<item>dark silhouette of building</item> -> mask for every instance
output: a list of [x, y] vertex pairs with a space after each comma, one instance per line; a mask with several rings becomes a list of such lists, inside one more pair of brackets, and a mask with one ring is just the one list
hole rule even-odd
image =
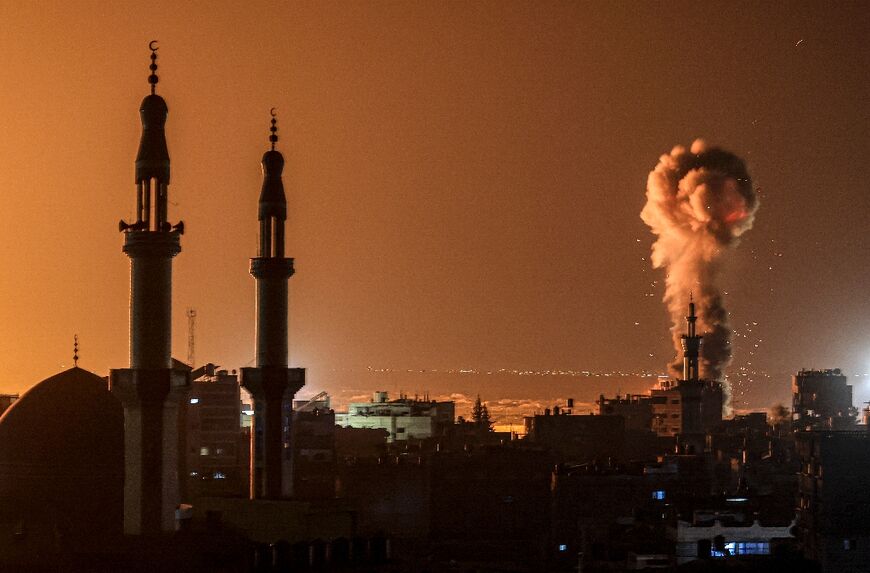
[[824, 572], [849, 573], [867, 572], [870, 561], [870, 490], [867, 486], [870, 481], [870, 431], [810, 431], [795, 434], [797, 451], [801, 462], [798, 503], [798, 532], [806, 556], [819, 562]]
[[108, 390], [107, 381], [77, 366], [38, 383], [20, 397], [0, 418], [0, 556], [4, 559], [20, 556], [26, 558], [63, 553], [73, 549], [87, 551], [115, 541], [122, 535], [124, 466], [123, 451], [124, 418], [121, 404]]
[[826, 370], [802, 370], [793, 376], [792, 388], [793, 392], [793, 426], [796, 430], [817, 429], [850, 429], [855, 423], [857, 412], [852, 403], [852, 387], [847, 384], [847, 377], [838, 369]]
[[209, 364], [194, 372], [189, 395], [186, 420], [187, 472], [188, 489], [192, 499], [201, 496], [230, 495], [239, 496], [247, 494], [247, 483], [248, 461], [247, 450], [244, 446], [240, 420], [240, 390], [237, 375], [223, 370], [215, 370], [214, 364]]
[[183, 465], [183, 450], [179, 448], [179, 410], [184, 407], [189, 381], [189, 372], [174, 368], [171, 357], [171, 315], [172, 259], [179, 253], [183, 223], [172, 226], [168, 219], [168, 188], [170, 180], [170, 163], [164, 130], [168, 108], [163, 98], [155, 93], [157, 81], [156, 49], [152, 44], [150, 85], [152, 93], [145, 97], [140, 108], [143, 129], [135, 166], [137, 218], [133, 223], [121, 221], [119, 228], [124, 234], [124, 251], [131, 259], [130, 326], [130, 368], [113, 370], [111, 374], [111, 390], [123, 403], [125, 423], [125, 451], [124, 529], [126, 533], [151, 535], [174, 530], [176, 526], [176, 511], [181, 495], [178, 471]]
[[285, 415], [285, 406], [292, 403], [294, 395], [304, 385], [305, 371], [300, 368], [288, 368], [288, 280], [294, 272], [293, 259], [284, 256], [284, 227], [287, 216], [287, 207], [282, 178], [284, 159], [281, 153], [275, 150], [275, 144], [278, 140], [276, 122], [273, 114], [270, 139], [272, 149], [263, 154], [262, 165], [264, 179], [259, 200], [259, 255], [251, 260], [250, 272], [256, 278], [256, 367], [241, 369], [241, 384], [251, 393], [254, 403], [255, 419], [252, 433], [250, 494], [251, 498], [275, 499], [292, 496], [292, 450], [289, 446], [292, 421], [292, 417]]
[[652, 423], [652, 409], [651, 396], [639, 394], [622, 396], [618, 395], [614, 398], [607, 398], [602, 394], [596, 402], [597, 415], [616, 415], [624, 417], [626, 430], [650, 430]]
[[329, 395], [322, 393], [313, 399], [294, 401], [292, 435], [294, 497], [298, 499], [330, 499], [335, 497], [336, 485], [336, 436], [335, 413], [330, 407]]
[[564, 413], [557, 408], [551, 412], [548, 408], [544, 414], [524, 418], [526, 434], [525, 440], [555, 453], [558, 459], [562, 461], [582, 462], [594, 459], [621, 458], [623, 454], [625, 438], [624, 419], [618, 416], [577, 415]]

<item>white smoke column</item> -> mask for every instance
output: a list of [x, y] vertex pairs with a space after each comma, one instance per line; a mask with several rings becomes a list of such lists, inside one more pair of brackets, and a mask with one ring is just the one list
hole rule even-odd
[[717, 148], [708, 148], [704, 140], [696, 140], [689, 151], [678, 145], [668, 154], [661, 156], [658, 164], [648, 177], [647, 202], [640, 216], [657, 237], [652, 247], [652, 263], [654, 268], [665, 268], [667, 275], [664, 299], [673, 320], [672, 334], [678, 359], [669, 366], [674, 374], [680, 373], [680, 336], [685, 330], [685, 319], [690, 293], [694, 296], [698, 313], [698, 333], [704, 335], [700, 361], [700, 374], [704, 379], [720, 380], [731, 359], [730, 330], [717, 281], [723, 255], [738, 243], [738, 238], [751, 228], [758, 205], [758, 200], [743, 160], [731, 153]]

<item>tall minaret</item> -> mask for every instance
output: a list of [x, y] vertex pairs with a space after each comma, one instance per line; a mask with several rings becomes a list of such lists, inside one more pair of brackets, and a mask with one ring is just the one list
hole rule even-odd
[[121, 220], [119, 227], [125, 236], [123, 250], [131, 261], [130, 323], [130, 368], [111, 370], [111, 389], [123, 403], [125, 417], [125, 454], [124, 531], [131, 535], [154, 535], [175, 530], [175, 511], [179, 501], [179, 456], [177, 435], [179, 403], [186, 395], [189, 380], [186, 372], [171, 370], [171, 298], [172, 258], [180, 252], [180, 236], [183, 232], [183, 222], [173, 226], [169, 223], [167, 210], [170, 164], [164, 129], [168, 108], [163, 98], [155, 93], [158, 81], [155, 42], [151, 42], [150, 92], [140, 106], [142, 133], [135, 165], [137, 219], [132, 224]]
[[686, 318], [687, 324], [687, 334], [681, 335], [681, 343], [683, 351], [683, 380], [690, 381], [697, 381], [700, 379], [699, 368], [699, 353], [703, 336], [696, 336], [696, 324], [695, 305], [690, 295], [689, 314]]
[[286, 200], [282, 181], [283, 155], [274, 148], [278, 138], [275, 114], [273, 108], [270, 132], [271, 149], [264, 154], [262, 164], [264, 179], [259, 201], [259, 240], [258, 257], [251, 259], [250, 272], [256, 280], [256, 367], [241, 369], [241, 383], [253, 396], [255, 413], [254, 428], [252, 432], [250, 498], [275, 499], [292, 496], [291, 448], [285, 448], [285, 443], [289, 443], [289, 436], [284, 435], [285, 424], [290, 431], [292, 398], [304, 384], [305, 370], [300, 368], [288, 368], [288, 279], [294, 274], [293, 259], [284, 257], [284, 228], [287, 215]]

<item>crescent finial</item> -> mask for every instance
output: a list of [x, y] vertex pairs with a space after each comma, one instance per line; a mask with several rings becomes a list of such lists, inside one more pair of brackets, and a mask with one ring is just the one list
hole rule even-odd
[[157, 44], [158, 41], [157, 40], [153, 40], [149, 42], [148, 46], [151, 51], [157, 51], [159, 48], [154, 45]]
[[277, 116], [276, 107], [272, 107], [270, 110], [270, 113], [271, 117], [275, 117]]

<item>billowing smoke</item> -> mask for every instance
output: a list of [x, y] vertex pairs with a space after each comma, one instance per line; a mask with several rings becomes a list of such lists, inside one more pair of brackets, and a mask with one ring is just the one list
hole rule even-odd
[[694, 296], [698, 313], [697, 330], [705, 336], [701, 348], [700, 371], [702, 378], [720, 380], [731, 359], [730, 330], [717, 279], [724, 254], [737, 244], [740, 236], [751, 228], [758, 205], [758, 200], [743, 160], [730, 152], [707, 146], [703, 140], [696, 140], [689, 151], [680, 145], [659, 159], [659, 163], [649, 175], [647, 186], [647, 202], [640, 216], [657, 237], [652, 247], [652, 263], [654, 268], [665, 268], [667, 275], [664, 299], [673, 320], [672, 334], [678, 359], [669, 366], [674, 374], [680, 373], [680, 335], [685, 331], [685, 318], [690, 295]]

